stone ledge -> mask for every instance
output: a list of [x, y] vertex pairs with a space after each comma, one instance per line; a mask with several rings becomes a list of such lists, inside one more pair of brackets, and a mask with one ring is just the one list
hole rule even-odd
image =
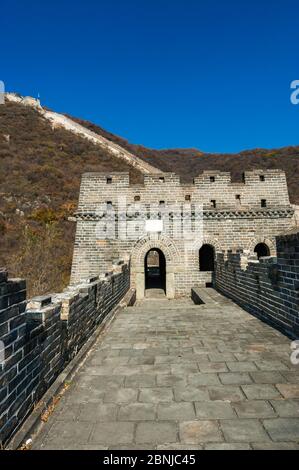
[[26, 310], [30, 310], [41, 309], [51, 304], [52, 302], [52, 295], [46, 295], [42, 296], [39, 296], [35, 297], [28, 301]]
[[[203, 219], [247, 219], [256, 218], [260, 219], [273, 218], [290, 218], [294, 216], [294, 210], [287, 208], [280, 209], [256, 210], [251, 210], [239, 211], [227, 209], [228, 210], [203, 210]], [[95, 212], [90, 211], [86, 212], [77, 212], [72, 216], [72, 220], [79, 221], [77, 220], [86, 221], [99, 221], [105, 219], [105, 215], [98, 214]], [[139, 218], [133, 216], [127, 217], [127, 219], [130, 220], [134, 219], [139, 220]], [[114, 213], [113, 220], [118, 220], [118, 215]], [[178, 215], [177, 218], [181, 219], [181, 215]], [[196, 214], [192, 214], [194, 218]]]

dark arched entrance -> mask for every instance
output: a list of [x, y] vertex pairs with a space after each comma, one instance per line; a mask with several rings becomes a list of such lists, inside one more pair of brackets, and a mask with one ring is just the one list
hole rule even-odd
[[145, 257], [145, 265], [144, 269], [145, 275], [145, 289], [162, 289], [166, 294], [166, 260], [163, 252], [159, 249], [154, 248], [149, 250]]
[[200, 248], [199, 253], [199, 267], [200, 271], [205, 272], [209, 272], [214, 271], [214, 258], [215, 256], [214, 251], [214, 247], [208, 244], [205, 244]]
[[258, 243], [254, 249], [254, 251], [257, 255], [258, 259], [262, 258], [260, 257], [265, 257], [270, 256], [270, 251], [268, 246], [264, 243]]

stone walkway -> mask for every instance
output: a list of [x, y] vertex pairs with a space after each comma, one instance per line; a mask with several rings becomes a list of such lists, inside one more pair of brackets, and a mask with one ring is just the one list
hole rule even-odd
[[290, 340], [253, 317], [211, 289], [207, 289], [209, 302], [204, 305], [195, 306], [190, 299], [168, 301], [164, 299], [146, 299], [133, 307], [127, 308], [119, 314], [104, 337], [97, 342], [77, 374], [75, 379], [40, 434], [34, 441], [34, 449], [263, 449], [299, 449], [299, 366], [293, 366], [290, 362]]

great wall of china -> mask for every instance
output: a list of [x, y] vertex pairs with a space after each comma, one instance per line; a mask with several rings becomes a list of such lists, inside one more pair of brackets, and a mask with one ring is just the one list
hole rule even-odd
[[[26, 280], [9, 278], [6, 269], [0, 270], [0, 338], [4, 347], [0, 379], [0, 441], [3, 446], [19, 446], [32, 430], [22, 431], [25, 418], [34, 410], [40, 420], [49, 405], [49, 392], [54, 385], [64, 372], [93, 338], [102, 354], [91, 375], [105, 376], [110, 385], [88, 390], [89, 396], [79, 399], [104, 408], [109, 403], [115, 412], [99, 433], [97, 445], [157, 445], [155, 434], [159, 430], [163, 444], [190, 444], [206, 442], [233, 443], [238, 439], [238, 431], [232, 431], [232, 420], [244, 416], [250, 418], [240, 406], [244, 399], [252, 414], [245, 441], [253, 449], [257, 440], [273, 445], [279, 440], [291, 448], [299, 441], [299, 419], [294, 402], [299, 396], [296, 365], [290, 364], [288, 354], [289, 340], [299, 337], [299, 240], [297, 212], [290, 202], [284, 173], [278, 170], [246, 172], [244, 183], [232, 184], [228, 172], [207, 172], [195, 177], [193, 185], [182, 185], [177, 175], [160, 171], [115, 144], [61, 115], [42, 109], [38, 101], [8, 93], [7, 99], [34, 107], [54, 126], [61, 126], [94, 142], [144, 173], [144, 185], [130, 185], [128, 174], [83, 174], [78, 210], [74, 215], [77, 226], [71, 284], [64, 292], [26, 299]], [[118, 223], [118, 200], [126, 195], [125, 221], [129, 227], [124, 240], [119, 237], [106, 238], [103, 230], [99, 233], [99, 224]], [[189, 209], [193, 238], [190, 246], [173, 229], [175, 219], [182, 227], [184, 220], [183, 208]], [[197, 203], [201, 206], [202, 238], [198, 238], [195, 216]], [[284, 400], [295, 411], [292, 417], [281, 411]], [[122, 428], [129, 441], [116, 440], [117, 430]], [[157, 265], [147, 264], [147, 256], [154, 251]], [[158, 228], [148, 231], [146, 221], [152, 218]], [[202, 417], [211, 440], [202, 435]], [[175, 384], [181, 381], [185, 390], [189, 382], [190, 395]], [[201, 400], [208, 404], [206, 414], [200, 406]], [[102, 212], [102, 205], [108, 206], [108, 219]], [[214, 314], [217, 336], [211, 331]], [[158, 285], [160, 298], [151, 297]], [[94, 392], [104, 394], [90, 402]], [[141, 408], [145, 419], [135, 416]], [[112, 375], [116, 381], [114, 385], [107, 379]], [[164, 211], [176, 204], [176, 211]], [[160, 316], [169, 311], [169, 320]], [[267, 347], [279, 348], [270, 354]], [[150, 204], [156, 208], [151, 217]], [[263, 346], [262, 335], [269, 339]], [[188, 366], [183, 361], [184, 353], [188, 359]], [[219, 420], [220, 434], [214, 420]], [[191, 426], [198, 438], [191, 436]], [[245, 424], [241, 418], [239, 431]], [[128, 416], [128, 402], [132, 408]], [[156, 284], [150, 284], [153, 276]]]

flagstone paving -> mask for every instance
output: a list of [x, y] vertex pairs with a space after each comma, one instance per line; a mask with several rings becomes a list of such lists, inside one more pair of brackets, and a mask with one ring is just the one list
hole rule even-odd
[[33, 443], [33, 449], [156, 449], [160, 450], [189, 449], [299, 449], [299, 367], [290, 363], [290, 340], [275, 330], [258, 320], [212, 289], [207, 289], [208, 302], [203, 305], [194, 305], [191, 299], [172, 300], [148, 298], [120, 312], [104, 336], [99, 339], [78, 371], [74, 380], [44, 427]]

